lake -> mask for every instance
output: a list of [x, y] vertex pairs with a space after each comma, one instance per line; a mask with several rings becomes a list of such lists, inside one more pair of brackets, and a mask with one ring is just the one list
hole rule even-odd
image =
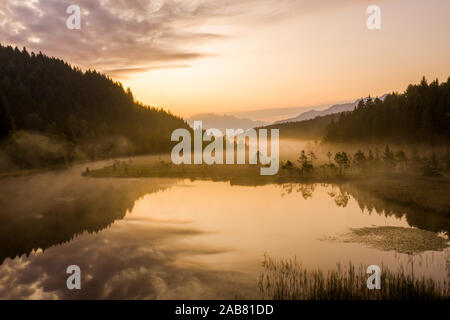
[[[351, 184], [338, 185], [324, 184], [298, 184], [236, 185], [228, 182], [198, 181], [156, 178], [140, 179], [119, 179], [87, 178], [80, 175], [84, 167], [79, 166], [65, 171], [44, 173], [27, 177], [4, 178], [0, 187], [0, 298], [43, 299], [215, 299], [258, 298], [257, 283], [265, 253], [276, 258], [295, 258], [309, 269], [321, 268], [326, 269], [351, 262], [356, 265], [382, 265], [394, 270], [402, 268], [408, 273], [430, 277], [436, 280], [448, 280], [450, 276], [450, 249], [409, 254], [383, 250], [359, 243], [328, 240], [347, 232], [352, 228], [379, 226], [417, 227], [428, 229], [428, 222], [412, 209], [390, 204], [353, 189]], [[82, 270], [82, 290], [67, 290], [66, 285], [66, 267], [77, 264]], [[432, 231], [439, 231], [439, 222], [432, 224]], [[89, 168], [101, 167], [105, 163], [99, 162]]]

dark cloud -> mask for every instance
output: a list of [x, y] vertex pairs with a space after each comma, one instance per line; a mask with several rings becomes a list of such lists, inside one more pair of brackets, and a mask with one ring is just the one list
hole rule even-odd
[[[217, 52], [201, 52], [195, 49], [195, 45], [210, 41], [225, 40], [229, 35], [208, 32], [192, 31], [197, 27], [205, 27], [212, 19], [221, 19], [228, 24], [268, 23], [297, 14], [305, 14], [317, 10], [322, 10], [325, 5], [335, 7], [354, 2], [350, 0], [336, 1], [280, 0], [163, 0], [103, 0], [99, 1], [85, 0], [1, 0], [0, 5], [0, 43], [24, 46], [33, 51], [42, 51], [50, 55], [61, 57], [84, 68], [95, 68], [105, 72], [112, 70], [111, 76], [123, 76], [128, 74], [127, 70], [146, 71], [168, 64], [168, 68], [188, 62]], [[82, 13], [82, 30], [70, 30], [66, 28], [67, 7], [73, 4], [80, 6]]]

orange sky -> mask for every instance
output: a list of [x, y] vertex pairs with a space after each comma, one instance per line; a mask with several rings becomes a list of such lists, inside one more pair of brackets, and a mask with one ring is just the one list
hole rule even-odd
[[[171, 110], [175, 114], [186, 116], [198, 113], [220, 113], [272, 108], [308, 106], [352, 100], [369, 95], [375, 96], [394, 91], [403, 91], [409, 83], [418, 83], [423, 75], [430, 79], [438, 78], [444, 82], [450, 74], [450, 0], [338, 0], [245, 0], [166, 0], [132, 1], [104, 0], [100, 1], [78, 0], [82, 15], [82, 30], [68, 30], [65, 26], [67, 15], [65, 11], [71, 0], [1, 0], [0, 5], [0, 43], [25, 46], [31, 51], [40, 51], [63, 59], [84, 69], [94, 68], [109, 75], [132, 89], [136, 98], [144, 103]], [[381, 7], [381, 30], [368, 30], [366, 8], [374, 4]]]
[[166, 107], [178, 114], [187, 115], [204, 112], [222, 112], [254, 109], [309, 105], [353, 99], [369, 95], [380, 95], [394, 90], [403, 91], [409, 83], [419, 82], [422, 76], [444, 80], [450, 75], [450, 1], [402, 1], [381, 1], [382, 30], [368, 30], [366, 26], [366, 2], [295, 16], [267, 25], [210, 25], [231, 37], [204, 44], [200, 51], [209, 52], [213, 56], [190, 61], [190, 67], [154, 70], [146, 73], [131, 75], [129, 79], [123, 80], [124, 84], [131, 87], [137, 97], [147, 103]]

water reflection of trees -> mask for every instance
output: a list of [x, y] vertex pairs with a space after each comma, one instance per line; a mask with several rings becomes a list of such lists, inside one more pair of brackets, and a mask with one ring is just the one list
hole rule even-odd
[[305, 200], [312, 197], [313, 194], [315, 189], [315, 185], [313, 184], [301, 184], [287, 183], [281, 185], [282, 189], [283, 189], [282, 196], [283, 198], [286, 194], [290, 194], [294, 191], [302, 194], [302, 196]]
[[169, 184], [166, 180], [164, 185], [159, 185], [152, 180], [135, 180], [85, 179], [81, 181], [66, 180], [62, 181], [43, 178], [41, 180], [29, 181], [31, 180], [19, 181], [13, 180], [4, 182], [0, 188], [0, 205], [2, 209], [0, 216], [0, 264], [7, 258], [13, 258], [24, 254], [28, 255], [34, 250], [40, 249], [44, 250], [52, 246], [66, 242], [85, 232], [96, 233], [111, 225], [115, 221], [123, 218], [127, 212], [132, 210], [136, 201], [145, 194], [154, 193], [166, 189]]
[[450, 233], [450, 217], [430, 210], [425, 210], [414, 205], [410, 204], [407, 205], [386, 200], [376, 196], [372, 193], [361, 189], [350, 183], [347, 183], [339, 185], [340, 190], [349, 194], [357, 201], [361, 210], [366, 211], [370, 213], [374, 211], [379, 214], [382, 214], [386, 216], [394, 216], [398, 218], [405, 217], [409, 225], [430, 231], [439, 232], [443, 231], [444, 232]]
[[[354, 198], [362, 211], [370, 214], [373, 212], [387, 217], [392, 216], [399, 218], [405, 217], [408, 223], [412, 226], [429, 231], [450, 233], [450, 218], [430, 210], [427, 211], [422, 208], [418, 208], [413, 205], [405, 205], [385, 200], [359, 188], [350, 182], [337, 185], [333, 185], [333, 189], [327, 193], [334, 201], [337, 206], [345, 208], [348, 204], [350, 197]], [[315, 184], [307, 184], [290, 183], [281, 185], [282, 191], [282, 196], [295, 192], [300, 193], [305, 200], [311, 198], [315, 190]]]
[[[117, 220], [122, 219], [128, 211], [132, 210], [136, 201], [144, 195], [164, 190], [177, 180], [163, 179], [95, 179], [66, 177], [55, 179], [46, 177], [33, 180], [3, 180], [0, 186], [0, 245], [0, 263], [5, 259], [27, 254], [39, 248], [44, 250], [54, 245], [63, 243], [84, 232], [94, 233], [106, 228]], [[426, 230], [438, 232], [443, 231], [450, 233], [450, 219], [444, 215], [407, 205], [387, 201], [357, 187], [350, 182], [346, 183], [333, 185], [333, 189], [328, 194], [338, 206], [345, 208], [348, 204], [350, 197], [354, 198], [363, 212], [375, 213], [386, 216], [405, 217], [410, 225]], [[306, 200], [312, 197], [318, 184], [310, 183], [281, 183], [282, 195], [298, 193]], [[231, 185], [252, 186], [260, 186], [274, 183], [274, 179], [248, 179], [243, 177], [229, 181]], [[326, 187], [330, 184], [320, 184]]]
[[350, 197], [347, 193], [342, 193], [341, 191], [341, 193], [335, 196], [334, 199], [335, 202], [337, 206], [345, 208], [348, 204]]
[[[362, 211], [370, 213], [374, 211], [378, 214], [388, 216], [394, 216], [400, 218], [405, 216], [408, 223], [412, 226], [420, 228], [429, 231], [450, 233], [450, 216], [444, 214], [418, 207], [413, 204], [403, 204], [399, 202], [395, 202], [378, 197], [370, 192], [358, 187], [352, 181], [338, 184], [331, 185], [338, 190], [329, 191], [337, 206], [346, 207], [351, 196], [355, 199]], [[282, 190], [281, 196], [295, 192], [300, 193], [305, 200], [311, 198], [315, 190], [316, 185], [328, 186], [331, 184], [323, 183], [286, 183], [281, 179], [274, 179], [273, 177], [263, 176], [256, 179], [249, 177], [243, 176], [241, 177], [234, 177], [231, 179], [226, 178], [218, 179], [218, 181], [228, 181], [230, 185], [253, 186], [261, 186], [271, 184], [277, 184], [281, 186]]]

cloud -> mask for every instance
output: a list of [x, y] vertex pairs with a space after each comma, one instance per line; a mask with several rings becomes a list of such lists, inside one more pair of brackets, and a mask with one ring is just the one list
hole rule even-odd
[[[233, 249], [199, 245], [188, 245], [184, 242], [187, 238], [203, 234], [202, 230], [182, 226], [168, 227], [160, 227], [150, 222], [141, 221], [137, 223], [122, 220], [103, 232], [95, 234], [84, 234], [63, 245], [54, 246], [43, 252], [39, 250], [31, 253], [28, 257], [24, 256], [6, 260], [0, 267], [0, 299], [179, 299], [185, 297], [196, 299], [216, 299], [224, 297], [230, 299], [244, 292], [249, 296], [256, 291], [256, 284], [247, 274], [230, 271], [217, 271], [199, 263], [190, 261], [198, 255], [215, 255], [229, 252]], [[66, 283], [67, 278], [66, 269], [73, 264], [80, 266], [82, 279], [81, 290], [67, 290]]]
[[[32, 51], [39, 51], [62, 58], [83, 68], [94, 68], [118, 77], [125, 76], [131, 72], [142, 72], [158, 68], [184, 66], [186, 62], [205, 57], [218, 52], [202, 52], [194, 49], [197, 45], [213, 41], [222, 41], [228, 39], [230, 35], [200, 31], [207, 29], [209, 23], [216, 21], [231, 25], [240, 24], [265, 24], [279, 20], [328, 8], [334, 8], [354, 2], [350, 0], [335, 1], [279, 0], [150, 0], [101, 0], [97, 1], [87, 0], [1, 0], [0, 5], [0, 41], [3, 45], [8, 44], [27, 47]], [[82, 13], [82, 30], [70, 30], [66, 28], [67, 7], [73, 4], [80, 6]]]
[[[218, 271], [198, 261], [198, 256], [211, 256], [233, 252], [235, 248], [220, 245], [197, 243], [196, 238], [216, 231], [194, 227], [188, 221], [126, 214], [132, 212], [136, 201], [143, 197], [163, 192], [176, 183], [177, 179], [143, 179], [139, 181], [112, 181], [100, 179], [85, 179], [79, 173], [85, 166], [73, 168], [67, 171], [41, 174], [4, 180], [0, 186], [0, 205], [2, 212], [0, 219], [0, 299], [168, 299], [188, 297], [195, 299], [233, 298], [247, 288], [249, 298], [257, 284], [245, 274], [232, 271]], [[66, 288], [67, 267], [74, 264], [79, 265], [82, 273], [82, 290], [72, 290]], [[98, 162], [95, 166], [104, 166], [107, 162]]]
[[136, 67], [125, 68], [113, 69], [108, 69], [104, 71], [104, 72], [113, 77], [123, 78], [127, 78], [129, 75], [137, 73], [145, 72], [153, 70], [161, 69], [180, 68], [186, 68], [190, 67], [189, 65], [181, 64], [175, 64], [171, 65], [160, 65], [156, 66]]

